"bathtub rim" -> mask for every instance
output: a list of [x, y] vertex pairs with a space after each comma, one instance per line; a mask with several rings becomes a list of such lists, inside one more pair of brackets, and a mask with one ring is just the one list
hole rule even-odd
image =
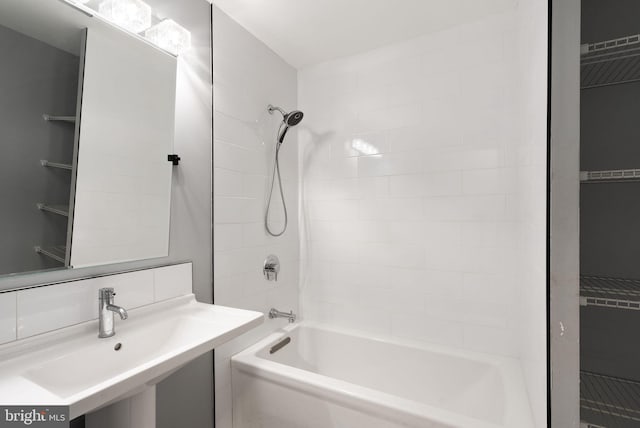
[[[314, 396], [351, 409], [372, 414], [387, 420], [401, 421], [401, 423], [424, 423], [427, 418], [440, 426], [486, 428], [504, 428], [514, 426], [522, 428], [534, 428], [533, 420], [520, 364], [517, 359], [503, 356], [463, 350], [435, 344], [429, 344], [365, 333], [356, 330], [340, 328], [319, 323], [306, 321], [285, 326], [231, 357], [232, 371], [236, 370], [297, 391]], [[431, 405], [418, 402], [374, 389], [291, 366], [261, 357], [257, 354], [268, 348], [300, 327], [323, 330], [328, 332], [352, 336], [362, 339], [457, 357], [491, 365], [498, 370], [503, 381], [504, 391], [504, 424], [498, 424], [463, 415]]]

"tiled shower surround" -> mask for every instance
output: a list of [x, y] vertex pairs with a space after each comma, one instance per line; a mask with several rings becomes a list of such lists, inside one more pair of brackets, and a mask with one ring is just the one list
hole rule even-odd
[[[296, 70], [286, 65], [269, 49], [218, 10], [214, 16], [215, 120], [215, 303], [265, 311], [274, 306], [281, 310], [298, 309], [303, 319], [411, 341], [434, 343], [521, 359], [533, 410], [539, 426], [545, 426], [546, 402], [545, 332], [546, 106], [546, 30], [535, 23], [546, 22], [546, 5], [526, 11], [523, 4], [482, 20], [361, 54]], [[291, 225], [284, 238], [267, 238], [262, 223], [265, 194], [273, 160], [273, 141], [279, 117], [268, 117], [267, 103], [303, 110], [305, 118], [283, 145], [283, 172]], [[260, 331], [216, 352], [216, 426], [231, 427], [228, 357], [285, 321], [268, 321]], [[277, 285], [261, 279], [262, 260], [272, 251], [285, 261], [285, 276]], [[288, 270], [299, 259], [300, 273]]]
[[[434, 343], [522, 358], [532, 394], [541, 397], [534, 413], [544, 416], [545, 276], [546, 93], [545, 45], [546, 29], [529, 28], [516, 11], [362, 54], [302, 69], [299, 73], [299, 107], [306, 115], [300, 133], [302, 268], [302, 312], [305, 319], [404, 339]], [[542, 7], [528, 15], [546, 13]]]
[[[270, 103], [286, 109], [293, 109], [297, 102], [297, 73], [294, 69], [220, 10], [214, 9], [214, 157], [214, 304], [266, 312], [272, 307], [298, 313], [298, 278], [299, 260], [298, 217], [298, 145], [295, 131], [289, 134], [281, 150], [280, 161], [289, 217], [288, 232], [278, 238], [268, 236], [264, 227], [263, 219], [267, 187], [273, 165], [276, 132], [283, 117], [278, 114], [270, 115], [266, 109]], [[287, 322], [282, 320], [267, 320], [262, 326], [215, 350], [216, 428], [231, 428], [231, 387], [230, 356], [241, 350]], [[262, 275], [263, 261], [270, 254], [276, 254], [282, 262], [278, 282], [267, 282]], [[281, 230], [283, 218], [278, 188], [274, 192], [272, 224], [275, 230]]]
[[301, 70], [300, 77], [299, 106], [306, 114], [304, 126], [300, 132], [302, 161], [305, 256], [304, 310], [305, 317], [379, 333], [507, 354], [517, 353], [518, 307], [512, 304], [517, 296], [517, 185], [516, 163], [522, 154], [517, 122], [521, 108], [518, 89], [516, 56], [508, 53], [517, 48], [508, 29], [491, 22], [460, 28], [369, 53]]

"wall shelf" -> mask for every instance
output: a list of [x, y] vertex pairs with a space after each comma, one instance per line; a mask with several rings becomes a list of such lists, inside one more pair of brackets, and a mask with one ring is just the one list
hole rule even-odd
[[50, 205], [42, 203], [37, 203], [36, 205], [38, 209], [44, 211], [67, 217], [69, 216], [69, 207], [64, 205]]
[[65, 265], [66, 251], [66, 246], [59, 246], [47, 247], [35, 246], [34, 249], [36, 253], [41, 254], [59, 262]]
[[71, 170], [73, 169], [72, 165], [68, 164], [59, 163], [51, 162], [47, 160], [41, 160], [40, 162], [43, 167], [58, 168], [58, 169]]
[[583, 420], [588, 415], [593, 415], [596, 420], [592, 421], [597, 424], [592, 426], [604, 426], [613, 428], [626, 423], [625, 427], [631, 422], [640, 423], [640, 382], [583, 371], [580, 371], [580, 403]]
[[619, 170], [611, 170], [589, 171], [580, 171], [580, 182], [612, 182], [635, 181], [640, 181], [640, 169], [623, 169]]
[[587, 306], [606, 307], [610, 308], [632, 310], [640, 310], [640, 280], [630, 279], [612, 278], [589, 276], [580, 276], [580, 306]]
[[43, 119], [46, 121], [55, 121], [66, 122], [75, 123], [76, 121], [76, 117], [74, 116], [59, 116], [55, 115], [43, 114]]
[[581, 45], [581, 90], [640, 81], [640, 35], [636, 34], [625, 37], [588, 44]]

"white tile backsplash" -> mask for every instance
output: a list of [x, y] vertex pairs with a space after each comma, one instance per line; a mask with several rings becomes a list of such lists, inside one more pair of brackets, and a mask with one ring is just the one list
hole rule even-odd
[[0, 343], [24, 338], [95, 319], [98, 314], [98, 288], [113, 287], [116, 293], [115, 303], [127, 309], [131, 309], [151, 304], [159, 301], [192, 293], [191, 262], [175, 265], [122, 273], [8, 292], [0, 294]]
[[[116, 295], [115, 300], [119, 306], [126, 308], [133, 308], [143, 306], [154, 303], [154, 270], [150, 269], [135, 272], [131, 272], [124, 275], [114, 275], [106, 277], [101, 277], [90, 280], [92, 287], [97, 289], [105, 287], [109, 287], [114, 288]], [[161, 268], [157, 270], [166, 271], [167, 268]], [[163, 274], [157, 276], [163, 278]], [[188, 294], [189, 292], [181, 294]]]
[[89, 279], [67, 283], [63, 283], [45, 287], [22, 290], [17, 292], [18, 311], [17, 315], [18, 325], [18, 338], [20, 339], [97, 318], [98, 296], [98, 283], [94, 280]]
[[154, 298], [155, 301], [160, 301], [187, 294], [192, 293], [192, 264], [189, 263], [175, 265], [158, 268], [153, 270]]

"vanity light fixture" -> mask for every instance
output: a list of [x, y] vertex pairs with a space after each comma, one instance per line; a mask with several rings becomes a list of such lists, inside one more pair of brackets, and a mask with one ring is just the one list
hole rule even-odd
[[157, 46], [175, 55], [178, 55], [191, 47], [191, 33], [171, 19], [165, 19], [145, 31], [145, 37]]
[[106, 0], [100, 3], [98, 10], [101, 15], [115, 24], [124, 28], [134, 33], [140, 33], [150, 27], [152, 22], [152, 11], [151, 7], [141, 0]]

